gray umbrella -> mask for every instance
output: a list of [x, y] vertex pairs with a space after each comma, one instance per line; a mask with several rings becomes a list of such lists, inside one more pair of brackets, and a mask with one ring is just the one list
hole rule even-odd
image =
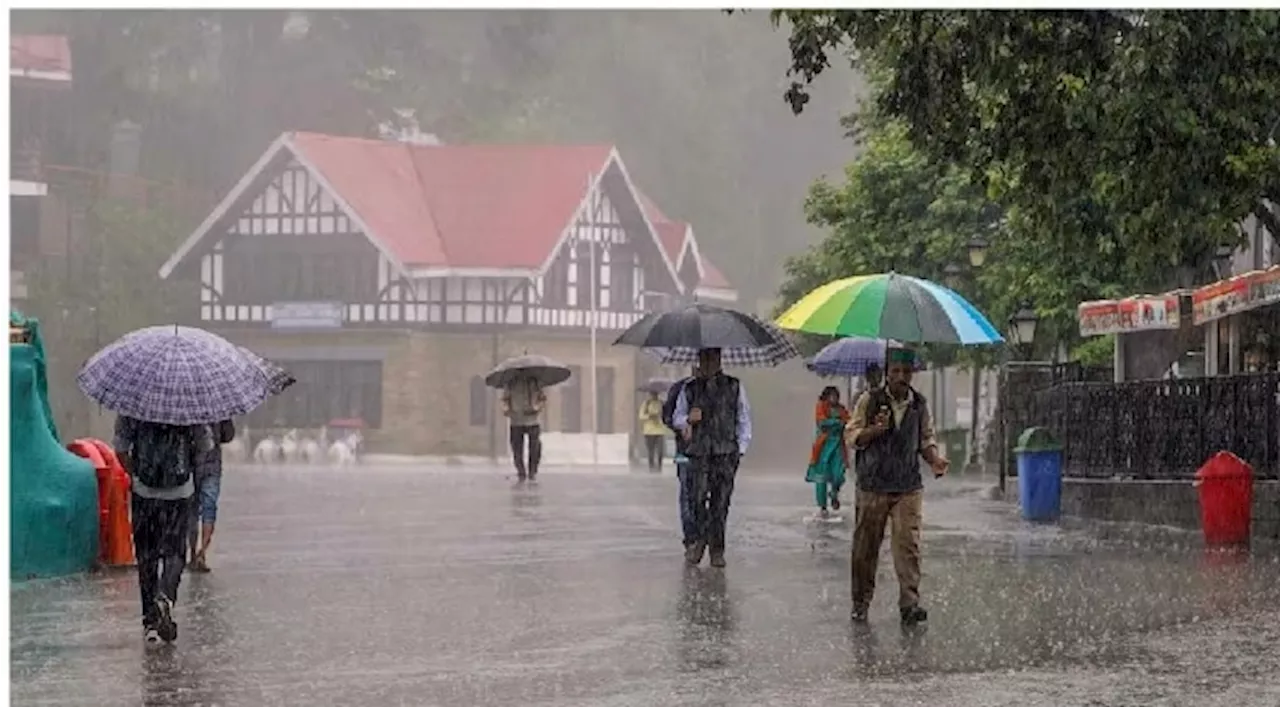
[[495, 388], [504, 388], [515, 380], [523, 378], [533, 378], [544, 388], [556, 385], [567, 380], [571, 374], [570, 369], [562, 364], [544, 356], [526, 354], [503, 361], [486, 376], [485, 385]]

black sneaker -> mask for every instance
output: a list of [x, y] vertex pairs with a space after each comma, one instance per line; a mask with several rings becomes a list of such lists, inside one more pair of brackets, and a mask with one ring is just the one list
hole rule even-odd
[[159, 638], [167, 643], [171, 643], [177, 638], [178, 632], [177, 626], [172, 617], [172, 611], [173, 605], [172, 601], [162, 595], [157, 601], [158, 617], [155, 629]]
[[913, 606], [900, 609], [901, 620], [904, 625], [910, 626], [926, 622], [928, 618], [928, 614], [926, 610], [919, 606]]
[[727, 565], [723, 549], [717, 550], [713, 549], [710, 553], [710, 566], [716, 568], [723, 568]]
[[851, 619], [854, 623], [863, 624], [867, 623], [868, 619], [868, 613], [866, 608], [854, 607], [851, 613]]

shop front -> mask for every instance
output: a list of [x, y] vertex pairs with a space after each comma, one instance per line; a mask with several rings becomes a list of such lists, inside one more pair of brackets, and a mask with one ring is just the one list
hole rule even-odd
[[1243, 373], [1277, 372], [1280, 359], [1280, 306], [1280, 265], [1268, 269], [1252, 271], [1199, 288], [1192, 293], [1192, 321], [1204, 329], [1205, 375], [1228, 375]]

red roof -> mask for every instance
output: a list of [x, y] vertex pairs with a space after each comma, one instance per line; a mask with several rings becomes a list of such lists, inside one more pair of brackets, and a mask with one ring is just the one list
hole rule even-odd
[[724, 274], [708, 259], [704, 256], [701, 260], [703, 271], [703, 276], [698, 286], [709, 288], [731, 290], [733, 287]]
[[[638, 200], [647, 217], [655, 228], [662, 246], [675, 266], [679, 268], [679, 261], [688, 229], [688, 223], [671, 221], [646, 194], [640, 192], [638, 196]], [[703, 255], [700, 259], [702, 276], [698, 286], [708, 288], [730, 290], [734, 288], [722, 272]], [[693, 255], [694, 249], [690, 248], [690, 255]], [[692, 233], [687, 236], [693, 238]]]
[[406, 265], [488, 268], [537, 269], [543, 265], [586, 196], [591, 179], [602, 171], [613, 154], [612, 146], [423, 145], [299, 132], [291, 140], [299, 156], [317, 170], [379, 241]]
[[72, 66], [69, 42], [65, 36], [57, 35], [11, 35], [11, 69], [30, 71], [63, 72], [70, 74]]

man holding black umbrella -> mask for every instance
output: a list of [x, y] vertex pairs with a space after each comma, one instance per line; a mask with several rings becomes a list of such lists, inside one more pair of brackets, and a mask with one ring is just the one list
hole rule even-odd
[[709, 550], [711, 567], [724, 567], [726, 526], [731, 497], [741, 456], [746, 453], [752, 434], [750, 410], [744, 387], [738, 379], [727, 375], [721, 369], [721, 349], [705, 348], [699, 352], [698, 375], [685, 385], [676, 404], [673, 420], [677, 433], [684, 437], [694, 492], [692, 506], [698, 535], [686, 546], [686, 562], [691, 565], [700, 564], [704, 554]]

